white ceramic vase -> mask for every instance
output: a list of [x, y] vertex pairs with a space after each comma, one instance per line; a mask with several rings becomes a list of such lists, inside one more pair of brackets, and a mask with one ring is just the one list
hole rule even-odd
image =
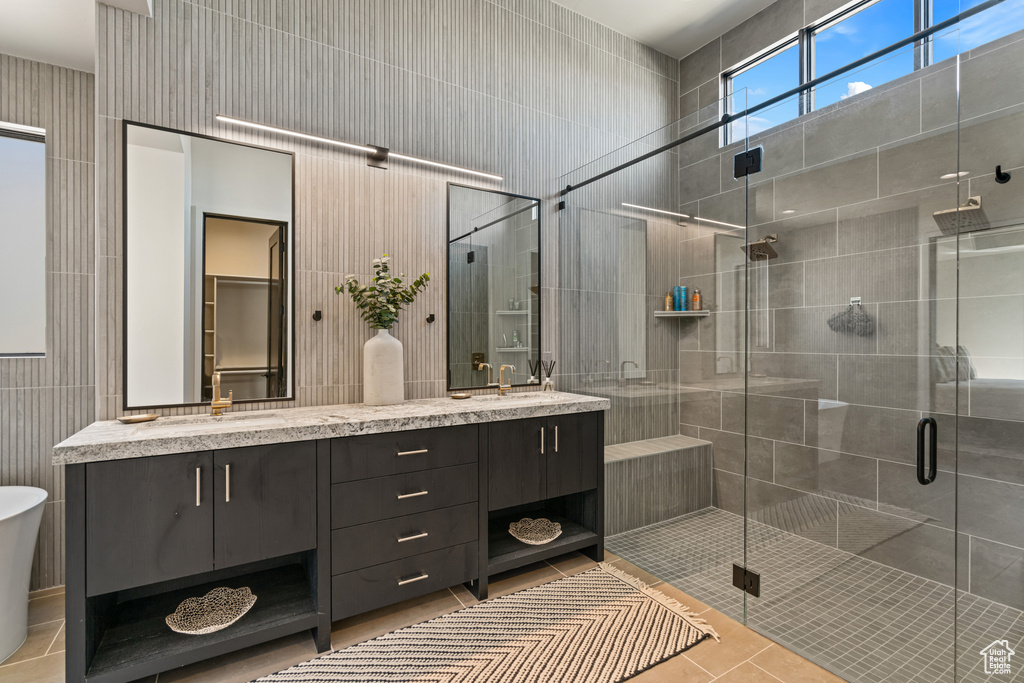
[[367, 405], [390, 405], [404, 402], [404, 384], [403, 345], [399, 340], [391, 336], [388, 330], [380, 329], [376, 335], [365, 342], [363, 352], [363, 403]]

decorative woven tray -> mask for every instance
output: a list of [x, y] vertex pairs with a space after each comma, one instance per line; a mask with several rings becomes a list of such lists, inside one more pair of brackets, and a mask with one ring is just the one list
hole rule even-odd
[[543, 545], [556, 539], [562, 532], [560, 524], [544, 518], [533, 519], [529, 518], [524, 518], [517, 522], [510, 524], [509, 533], [518, 540], [524, 543], [532, 545]]
[[173, 614], [167, 616], [165, 621], [172, 630], [178, 633], [196, 635], [212, 633], [226, 628], [237, 621], [248, 612], [257, 599], [248, 587], [234, 589], [226, 587], [218, 587], [208, 592], [205, 596], [188, 598], [179, 605]]

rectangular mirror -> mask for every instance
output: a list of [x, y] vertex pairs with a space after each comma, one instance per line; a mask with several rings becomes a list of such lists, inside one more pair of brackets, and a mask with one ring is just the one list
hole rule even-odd
[[531, 365], [536, 367], [540, 360], [540, 203], [537, 199], [448, 183], [448, 275], [447, 280], [448, 390], [488, 386], [490, 365], [492, 385], [498, 383], [500, 365], [514, 365], [515, 371], [505, 375], [512, 385], [537, 383], [540, 373], [531, 374]]
[[289, 399], [293, 397], [293, 154], [126, 122], [124, 134], [125, 354], [124, 381], [125, 409], [203, 404], [212, 400], [213, 373], [220, 372], [222, 396], [231, 391], [236, 402]]

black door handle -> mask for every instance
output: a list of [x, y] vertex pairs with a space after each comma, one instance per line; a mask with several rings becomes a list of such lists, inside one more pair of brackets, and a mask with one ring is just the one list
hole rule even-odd
[[[935, 419], [929, 417], [920, 419], [917, 429], [917, 479], [921, 485], [927, 485], [935, 481], [937, 474], [937, 427]], [[925, 430], [930, 426], [928, 475], [925, 474]]]

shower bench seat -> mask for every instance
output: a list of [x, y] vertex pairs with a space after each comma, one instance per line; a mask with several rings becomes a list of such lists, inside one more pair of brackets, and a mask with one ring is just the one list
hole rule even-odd
[[682, 435], [673, 435], [606, 446], [604, 450], [606, 510], [606, 535], [613, 535], [653, 524], [711, 506], [712, 478], [712, 446], [710, 442]]

